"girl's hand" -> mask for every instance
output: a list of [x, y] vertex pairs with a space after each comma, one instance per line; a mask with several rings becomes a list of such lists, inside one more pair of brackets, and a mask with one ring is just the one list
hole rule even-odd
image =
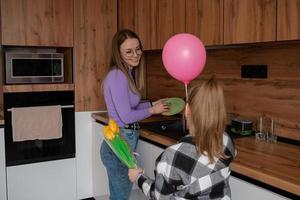
[[160, 99], [160, 100], [153, 102], [153, 105], [150, 109], [149, 107], [149, 112], [152, 114], [160, 114], [169, 110], [168, 104], [166, 102], [167, 99]]
[[136, 182], [139, 176], [143, 173], [143, 169], [139, 168], [135, 169], [128, 169], [128, 174], [130, 181], [134, 183], [135, 182]]
[[157, 104], [157, 103], [164, 102], [168, 100], [168, 98], [162, 98], [164, 99], [160, 99], [156, 101], [152, 102], [152, 104], [153, 106]]

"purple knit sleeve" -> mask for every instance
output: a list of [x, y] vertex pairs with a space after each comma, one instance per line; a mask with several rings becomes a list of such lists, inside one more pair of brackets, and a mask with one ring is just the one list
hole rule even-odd
[[110, 90], [112, 96], [112, 100], [116, 110], [121, 120], [126, 124], [134, 123], [149, 117], [151, 116], [151, 114], [148, 109], [150, 107], [143, 107], [142, 105], [141, 109], [139, 106], [135, 107], [131, 107], [130, 100], [131, 97], [132, 99], [135, 94], [133, 94], [129, 89], [129, 85], [125, 75], [120, 71], [118, 71], [116, 75], [117, 75], [117, 79], [114, 80], [112, 79], [109, 80]]
[[143, 102], [139, 103], [139, 105], [134, 109], [140, 110], [141, 109], [150, 108], [151, 106], [150, 102]]

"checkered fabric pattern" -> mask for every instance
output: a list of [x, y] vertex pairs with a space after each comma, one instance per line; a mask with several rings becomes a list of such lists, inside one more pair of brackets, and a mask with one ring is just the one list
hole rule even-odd
[[151, 199], [164, 200], [175, 200], [194, 199], [192, 200], [216, 199], [229, 200], [231, 197], [229, 182], [230, 170], [229, 165], [235, 156], [236, 153], [232, 139], [225, 133], [223, 134], [224, 154], [229, 157], [225, 159], [219, 159], [215, 158], [215, 162], [213, 164], [209, 164], [208, 156], [202, 155], [197, 155], [196, 148], [192, 138], [190, 135], [185, 136], [176, 144], [168, 148], [156, 159], [155, 180], [153, 180], [142, 174], [138, 179], [138, 185], [145, 195]]

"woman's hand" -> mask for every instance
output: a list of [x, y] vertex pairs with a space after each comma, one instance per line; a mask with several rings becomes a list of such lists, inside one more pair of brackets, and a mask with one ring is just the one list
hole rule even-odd
[[164, 102], [168, 100], [168, 98], [162, 98], [164, 99], [160, 99], [156, 101], [152, 102], [152, 104], [153, 106], [161, 102]]
[[160, 114], [169, 110], [168, 104], [166, 102], [167, 98], [163, 99], [161, 99], [154, 102], [153, 101], [153, 105], [150, 109], [149, 107], [149, 112], [152, 114]]
[[141, 174], [143, 173], [143, 169], [139, 168], [135, 169], [128, 169], [128, 174], [130, 181], [134, 183], [140, 175]]

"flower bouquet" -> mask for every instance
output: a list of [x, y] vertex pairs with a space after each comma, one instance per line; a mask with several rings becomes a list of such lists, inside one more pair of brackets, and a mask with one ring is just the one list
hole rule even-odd
[[103, 127], [103, 131], [105, 140], [109, 146], [118, 158], [129, 168], [137, 168], [137, 162], [128, 144], [120, 135], [120, 130], [116, 122], [112, 119], [110, 119], [108, 125]]

